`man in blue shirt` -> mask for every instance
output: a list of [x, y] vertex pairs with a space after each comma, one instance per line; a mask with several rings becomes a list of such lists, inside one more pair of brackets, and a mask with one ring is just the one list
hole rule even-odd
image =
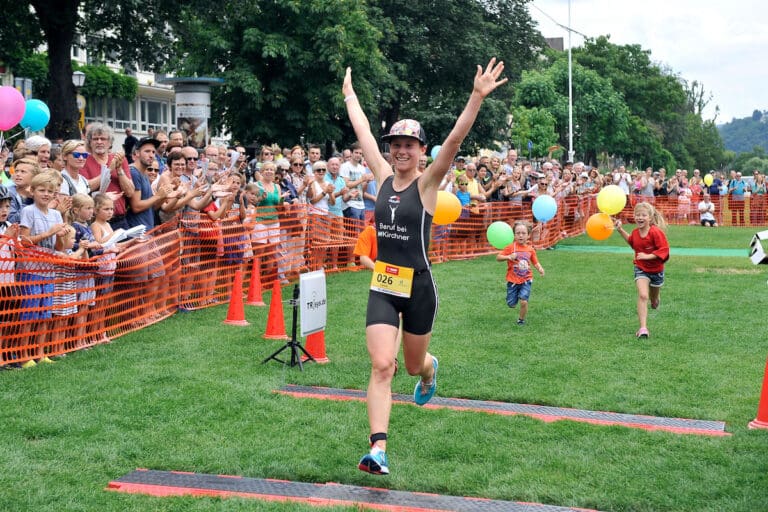
[[153, 193], [150, 180], [147, 175], [147, 170], [155, 161], [156, 151], [160, 144], [159, 140], [148, 138], [143, 138], [137, 144], [133, 154], [134, 160], [130, 168], [132, 181], [135, 187], [135, 192], [129, 199], [130, 208], [126, 215], [126, 221], [129, 227], [144, 225], [148, 231], [155, 226], [154, 213], [167, 198], [172, 189], [169, 184], [158, 188], [157, 193]]

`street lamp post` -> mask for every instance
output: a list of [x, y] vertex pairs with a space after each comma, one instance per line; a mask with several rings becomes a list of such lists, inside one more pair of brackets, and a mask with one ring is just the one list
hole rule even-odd
[[77, 107], [79, 112], [78, 125], [79, 130], [82, 132], [84, 128], [84, 124], [86, 101], [84, 97], [79, 93], [85, 81], [85, 74], [81, 71], [74, 71], [72, 75], [72, 82], [76, 90], [76, 97]]

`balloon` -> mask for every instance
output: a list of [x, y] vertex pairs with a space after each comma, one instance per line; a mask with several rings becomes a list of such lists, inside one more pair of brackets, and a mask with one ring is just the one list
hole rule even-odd
[[596, 213], [589, 217], [586, 223], [586, 231], [589, 237], [595, 240], [604, 240], [611, 236], [614, 229], [613, 223], [610, 217], [607, 213]]
[[16, 89], [10, 86], [4, 86], [0, 88], [0, 131], [8, 130], [18, 124], [24, 115], [26, 106], [23, 95]]
[[48, 106], [40, 100], [36, 99], [31, 99], [26, 101], [26, 111], [20, 122], [22, 127], [35, 131], [42, 130], [48, 123], [50, 119], [50, 112]]
[[626, 196], [622, 189], [616, 185], [609, 185], [600, 190], [597, 196], [597, 206], [600, 211], [609, 215], [615, 215], [622, 211], [626, 204]]
[[713, 182], [713, 178], [712, 174], [709, 174], [709, 173], [704, 176], [703, 181], [706, 186], [711, 186]]
[[537, 220], [541, 222], [545, 222], [553, 218], [557, 211], [557, 204], [554, 198], [548, 195], [541, 195], [534, 200], [532, 207], [532, 211]]
[[441, 145], [437, 145], [433, 146], [430, 153], [433, 160], [436, 159], [438, 154], [441, 149]]
[[508, 223], [501, 221], [496, 221], [488, 226], [486, 235], [489, 242], [492, 246], [498, 249], [502, 249], [514, 241], [514, 232], [512, 227]]
[[458, 219], [462, 210], [460, 201], [454, 194], [444, 191], [438, 191], [437, 196], [437, 200], [435, 210], [433, 217], [433, 223], [439, 225], [444, 225], [452, 223]]

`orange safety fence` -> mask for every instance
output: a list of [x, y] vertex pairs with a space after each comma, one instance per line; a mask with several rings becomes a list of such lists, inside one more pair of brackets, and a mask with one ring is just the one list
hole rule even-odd
[[[285, 206], [251, 213], [242, 220], [236, 208], [215, 222], [206, 213], [188, 212], [165, 223], [132, 242], [119, 253], [96, 256], [88, 260], [76, 260], [37, 246], [31, 246], [0, 236], [0, 364], [17, 363], [65, 353], [102, 343], [166, 318], [179, 310], [191, 310], [229, 302], [235, 271], [242, 270], [244, 283], [253, 283], [250, 273], [255, 269], [260, 287], [270, 289], [276, 280], [282, 285], [296, 280], [300, 272], [324, 268], [328, 273], [361, 269], [352, 249], [365, 222], [322, 214], [304, 205]], [[595, 195], [559, 198], [556, 216], [543, 224], [533, 218], [530, 202], [490, 202], [465, 210], [457, 221], [447, 226], [433, 225], [429, 256], [433, 263], [470, 258], [497, 252], [487, 241], [486, 230], [493, 221], [529, 221], [533, 227], [531, 244], [538, 249], [554, 246], [559, 240], [584, 233], [587, 218], [597, 212]], [[723, 225], [765, 225], [765, 197], [755, 196], [738, 203], [715, 196], [716, 217]], [[698, 199], [680, 202], [677, 198], [657, 197], [653, 202], [671, 224], [699, 224]], [[637, 196], [631, 196], [619, 217], [630, 223]]]

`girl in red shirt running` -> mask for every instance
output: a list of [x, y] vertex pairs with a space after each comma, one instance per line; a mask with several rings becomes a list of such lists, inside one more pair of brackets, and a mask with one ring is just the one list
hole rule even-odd
[[622, 222], [618, 218], [614, 223], [621, 235], [634, 250], [634, 277], [638, 293], [637, 311], [640, 327], [636, 334], [636, 338], [649, 338], [649, 333], [647, 326], [647, 306], [650, 299], [652, 309], [657, 309], [660, 302], [660, 289], [664, 282], [664, 264], [669, 258], [669, 245], [665, 234], [666, 222], [664, 218], [650, 203], [640, 202], [635, 206], [634, 215], [636, 227], [631, 234], [626, 232], [622, 227]]

